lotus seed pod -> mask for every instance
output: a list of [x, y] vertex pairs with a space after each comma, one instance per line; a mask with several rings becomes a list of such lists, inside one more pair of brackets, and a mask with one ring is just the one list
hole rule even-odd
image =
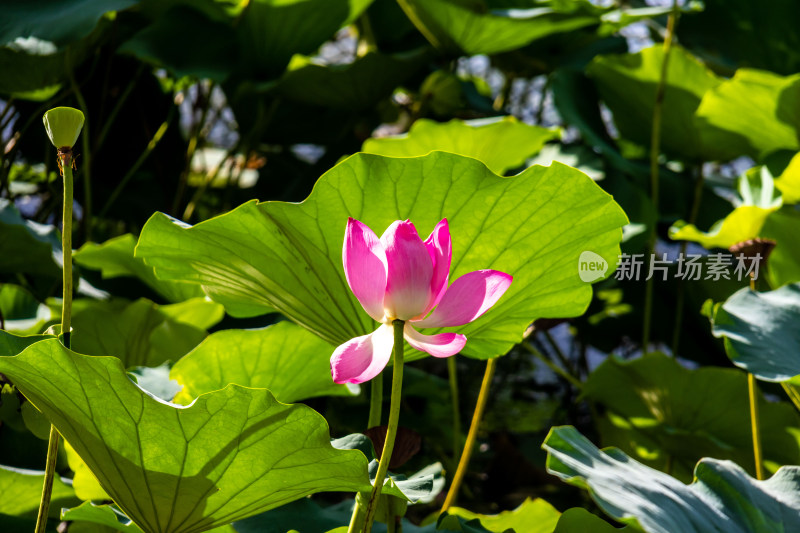
[[43, 120], [48, 136], [55, 147], [59, 149], [64, 148], [72, 149], [82, 129], [84, 122], [84, 116], [81, 111], [70, 107], [58, 107], [48, 110], [43, 116]]

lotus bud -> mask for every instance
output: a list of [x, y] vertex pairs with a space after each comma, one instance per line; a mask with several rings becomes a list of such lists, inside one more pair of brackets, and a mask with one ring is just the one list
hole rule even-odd
[[48, 110], [43, 116], [43, 120], [48, 136], [55, 147], [61, 151], [70, 151], [76, 142], [84, 124], [84, 116], [81, 111], [70, 107], [59, 107]]

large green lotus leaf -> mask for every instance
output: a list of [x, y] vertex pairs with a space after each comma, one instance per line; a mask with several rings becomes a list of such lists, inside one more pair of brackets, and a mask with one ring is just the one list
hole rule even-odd
[[528, 533], [551, 533], [559, 520], [561, 513], [545, 500], [538, 498], [534, 500], [527, 498], [519, 507], [510, 511], [505, 511], [495, 515], [483, 515], [458, 507], [452, 507], [447, 510], [448, 514], [457, 516], [469, 520], [478, 519], [482, 527], [494, 533], [503, 533], [509, 530]]
[[[44, 472], [18, 469], [0, 465], [0, 507], [0, 515], [5, 515], [23, 517], [36, 517], [40, 502], [44, 477]], [[49, 516], [55, 518], [59, 516], [59, 507], [76, 505], [79, 501], [70, 485], [69, 480], [63, 480], [57, 475], [53, 482], [53, 488], [50, 512]]]
[[[582, 391], [587, 399], [606, 408], [608, 415], [601, 427], [604, 445], [612, 445], [653, 467], [663, 469], [671, 462], [673, 475], [682, 479], [691, 479], [695, 463], [702, 457], [729, 459], [745, 467], [754, 474], [746, 375], [737, 370], [714, 367], [704, 367], [694, 370], [685, 369], [675, 359], [660, 353], [656, 353], [625, 362], [613, 357], [606, 360], [589, 376]], [[792, 430], [800, 425], [800, 418], [791, 404], [767, 402], [762, 398], [759, 403], [761, 433], [770, 437], [763, 440], [763, 457], [769, 468], [774, 471], [781, 465], [800, 463], [800, 437]]]
[[666, 474], [643, 465], [617, 449], [611, 448], [601, 451], [570, 425], [552, 428], [543, 445], [548, 452], [547, 470], [566, 482], [589, 490], [590, 495], [603, 511], [619, 521], [641, 527], [649, 533], [747, 533], [756, 532], [787, 533], [800, 529], [800, 466], [783, 467], [768, 480], [758, 481], [748, 476], [744, 470], [732, 462], [707, 458], [700, 460], [695, 469], [695, 481], [689, 486]]
[[704, 146], [714, 147], [716, 158], [724, 160], [744, 155], [759, 159], [780, 149], [800, 150], [800, 75], [784, 77], [769, 72], [749, 69], [738, 69], [732, 79], [726, 81], [707, 93], [697, 111], [696, 129]]
[[488, 10], [482, 1], [466, 2], [455, 0], [407, 0], [401, 3], [410, 19], [433, 45], [452, 54], [474, 55], [479, 54], [495, 54], [516, 49], [542, 38], [558, 33], [567, 32], [600, 23], [600, 14], [605, 11], [586, 2], [573, 2], [573, 6], [560, 5], [528, 9]]
[[303, 104], [355, 111], [359, 111], [372, 108], [382, 99], [388, 97], [400, 85], [426, 65], [430, 57], [427, 48], [410, 53], [391, 55], [372, 52], [357, 58], [351, 63], [340, 65], [321, 65], [313, 63], [305, 56], [294, 56], [287, 70], [273, 89], [276, 95], [284, 99]]
[[55, 259], [57, 255], [60, 262], [61, 249], [60, 238], [54, 226], [40, 224], [23, 219], [16, 207], [9, 200], [0, 198], [0, 274], [9, 274], [22, 273], [30, 275], [38, 275], [59, 278], [62, 273]]
[[[131, 303], [123, 300], [76, 302], [72, 325], [73, 330], [72, 347], [77, 352], [92, 355], [112, 355], [121, 359], [126, 368], [138, 366], [156, 366], [168, 360], [177, 360], [201, 342], [206, 335], [205, 327], [223, 318], [221, 305], [200, 298], [176, 305], [205, 317], [198, 326], [177, 320], [164, 310], [171, 306], [160, 306], [143, 298]], [[211, 320], [206, 319], [211, 314]]]
[[258, 330], [224, 330], [211, 335], [173, 366], [170, 377], [184, 386], [174, 399], [176, 403], [188, 404], [195, 398], [204, 393], [220, 389], [231, 383], [248, 387], [269, 389], [282, 403], [292, 403], [312, 397], [328, 395], [349, 395], [347, 387], [332, 383], [330, 371], [330, 345], [315, 335], [289, 322], [283, 322]]
[[170, 302], [180, 302], [191, 298], [203, 296], [203, 292], [198, 284], [181, 283], [159, 280], [155, 275], [152, 267], [146, 266], [143, 260], [134, 257], [136, 238], [130, 234], [125, 234], [100, 244], [90, 242], [83, 245], [73, 256], [75, 263], [83, 267], [101, 271], [102, 276], [105, 280], [120, 277], [136, 277], [149, 287]]
[[460, 329], [469, 339], [464, 353], [483, 358], [504, 354], [518, 341], [532, 320], [541, 317], [567, 317], [582, 314], [591, 299], [591, 286], [579, 280], [578, 261], [582, 251], [592, 251], [605, 258], [612, 272], [619, 252], [620, 228], [628, 221], [619, 206], [589, 178], [575, 169], [555, 163], [550, 167], [532, 167], [513, 178], [500, 178], [474, 159], [438, 152], [423, 157], [396, 159], [367, 154], [351, 156], [321, 177], [310, 197], [300, 204], [248, 202], [231, 212], [191, 227], [158, 212], [145, 224], [135, 253], [153, 267], [162, 279], [202, 282], [207, 293], [234, 314], [260, 314], [273, 307], [334, 345], [375, 330], [376, 325], [353, 296], [344, 277], [341, 254], [344, 231], [348, 215], [360, 220], [380, 234], [396, 219], [412, 219], [422, 236], [427, 235], [441, 218], [448, 217], [453, 241], [452, 279], [478, 269], [493, 268], [515, 276], [510, 289], [487, 315]]
[[800, 374], [800, 307], [800, 284], [792, 284], [767, 292], [755, 292], [747, 288], [738, 291], [725, 302], [715, 307], [712, 331], [715, 336], [724, 337], [727, 354], [736, 365], [766, 381], [786, 381]]
[[355, 20], [373, 0], [252, 0], [245, 5], [236, 24], [241, 57], [239, 62], [247, 72], [258, 77], [274, 77], [282, 72], [294, 54], [312, 54], [327, 40], [333, 37], [337, 30]]
[[784, 204], [796, 204], [800, 203], [800, 151], [793, 156], [788, 165], [784, 170], [779, 177], [774, 180], [774, 184], [781, 192]]
[[58, 45], [63, 45], [77, 40], [89, 34], [104, 14], [113, 11], [125, 9], [136, 4], [138, 0], [42, 0], [34, 4], [23, 0], [9, 0], [3, 3], [3, 16], [0, 22], [0, 44], [5, 44], [19, 38], [35, 37], [41, 40], [50, 41]]
[[[632, 54], [597, 56], [587, 68], [587, 73], [595, 82], [602, 98], [613, 113], [615, 124], [624, 138], [643, 146], [650, 146], [656, 90], [660, 78], [664, 55], [662, 46], [657, 45]], [[673, 47], [669, 60], [662, 110], [661, 147], [663, 151], [673, 156], [692, 160], [705, 159], [706, 152], [694, 126], [694, 116], [704, 94], [721, 83], [720, 79], [687, 51], [679, 47]]]
[[131, 382], [119, 360], [112, 357], [90, 357], [71, 352], [54, 339], [36, 343], [16, 357], [0, 357], [0, 370], [42, 411], [82, 457], [117, 505], [142, 529], [167, 533], [200, 532], [265, 511], [317, 491], [370, 491], [366, 458], [358, 452], [332, 448], [324, 418], [306, 406], [281, 404], [265, 389], [248, 389], [232, 385], [222, 390], [201, 396], [191, 406], [183, 407], [157, 400]]
[[416, 120], [408, 133], [400, 136], [369, 139], [363, 143], [362, 152], [394, 157], [411, 157], [425, 155], [436, 150], [449, 152], [478, 159], [494, 172], [503, 175], [506, 171], [523, 166], [528, 158], [538, 153], [547, 142], [560, 136], [557, 130], [524, 124], [509, 116], [509, 117], [464, 121], [454, 119], [446, 123], [440, 123], [427, 119]]
[[631, 526], [627, 526], [621, 529], [617, 528], [595, 515], [582, 508], [569, 508], [560, 517], [556, 526], [552, 533], [617, 533], [621, 531], [631, 533], [636, 530]]
[[772, 287], [779, 287], [788, 283], [800, 282], [800, 246], [796, 246], [798, 234], [800, 236], [800, 210], [791, 206], [785, 206], [768, 217], [761, 231], [761, 236], [775, 241], [776, 245], [769, 257], [767, 275]]

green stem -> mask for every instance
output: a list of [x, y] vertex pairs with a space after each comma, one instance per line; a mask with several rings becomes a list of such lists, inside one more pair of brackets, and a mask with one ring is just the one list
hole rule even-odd
[[453, 463], [456, 464], [461, 442], [461, 422], [459, 404], [459, 395], [457, 369], [455, 356], [447, 358], [449, 383], [450, 387], [453, 415]]
[[576, 372], [572, 365], [562, 350], [559, 346], [548, 330], [542, 330], [542, 334], [547, 340], [551, 347], [555, 353], [559, 361], [567, 372], [572, 375], [576, 375]]
[[[684, 301], [685, 299], [685, 282], [681, 277], [677, 281], [676, 309], [675, 323], [671, 345], [671, 350], [673, 355], [677, 355], [682, 325]], [[704, 181], [704, 175], [702, 169], [702, 164], [698, 168], [695, 184], [692, 206], [688, 223], [694, 225], [696, 221], [702, 196]], [[680, 251], [680, 257], [685, 257], [687, 251], [688, 241], [682, 241]]]
[[763, 480], [764, 476], [761, 444], [759, 426], [759, 417], [757, 401], [756, 384], [756, 380], [753, 374], [748, 373], [748, 392], [750, 408], [751, 427], [756, 477], [759, 480]]
[[73, 189], [72, 158], [71, 154], [66, 154], [61, 159], [64, 178], [64, 199], [62, 221], [63, 281], [62, 306], [61, 333], [64, 339], [64, 344], [68, 349], [71, 345], [70, 337], [71, 329], [72, 292], [72, 223]]
[[434, 32], [427, 28], [427, 27], [417, 12], [417, 8], [412, 3], [407, 0], [397, 0], [398, 4], [412, 23], [429, 42], [436, 48], [442, 48], [443, 45], [436, 36]]
[[[659, 162], [662, 114], [662, 110], [665, 91], [670, 53], [672, 48], [673, 35], [679, 8], [677, 0], [673, 0], [672, 10], [668, 19], [663, 49], [664, 53], [659, 80], [657, 87], [653, 112], [650, 153], [651, 199], [656, 217], [650, 232], [648, 249], [650, 257], [654, 254], [657, 237], [657, 225], [659, 217]], [[648, 354], [651, 331], [653, 292], [655, 275], [646, 280], [642, 343], [642, 350], [644, 355]]]
[[797, 387], [791, 384], [786, 382], [782, 382], [781, 385], [788, 396], [796, 408], [800, 411], [800, 392]]
[[381, 373], [370, 381], [370, 407], [367, 427], [371, 428], [380, 426], [381, 422], [383, 395], [383, 374]]
[[396, 320], [393, 322], [394, 332], [394, 354], [391, 399], [387, 433], [372, 491], [366, 507], [365, 520], [363, 532], [370, 533], [384, 482], [392, 456], [398, 426], [400, 409], [403, 372], [403, 341], [404, 321]]
[[360, 530], [360, 524], [362, 524], [365, 516], [365, 504], [363, 503], [364, 495], [361, 493], [357, 493], [354, 504], [353, 511], [347, 532], [348, 533], [358, 533]]
[[[64, 344], [68, 349], [71, 345], [70, 338], [72, 299], [72, 215], [73, 195], [72, 152], [60, 152], [59, 157], [64, 179], [64, 192], [62, 226], [63, 274], [63, 291], [61, 329]], [[44, 533], [46, 526], [49, 511], [58, 452], [59, 440], [59, 432], [51, 425], [50, 430], [43, 486], [35, 531], [37, 533]]]
[[525, 341], [520, 345], [542, 362], [555, 373], [577, 388], [582, 388], [582, 384], [581, 381], [554, 363], [538, 350]]
[[468, 467], [472, 452], [476, 441], [479, 428], [488, 399], [489, 391], [495, 368], [497, 358], [488, 359], [478, 398], [467, 437], [453, 481], [449, 489], [440, 513], [447, 511], [455, 502]]
[[[759, 417], [759, 413], [757, 399], [757, 388], [756, 379], [753, 374], [748, 373], [748, 391], [753, 448], [756, 476], [758, 480], [764, 479], [762, 451], [760, 436]], [[756, 290], [754, 277], [751, 274], [750, 281], [750, 291]]]

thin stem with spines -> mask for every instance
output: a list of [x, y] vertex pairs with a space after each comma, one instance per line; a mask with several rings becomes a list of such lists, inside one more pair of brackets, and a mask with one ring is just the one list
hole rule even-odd
[[405, 322], [401, 320], [393, 320], [394, 338], [393, 372], [390, 407], [386, 436], [371, 494], [366, 506], [363, 533], [370, 533], [384, 482], [392, 456], [399, 420], [399, 414], [401, 405], [404, 355], [404, 339], [403, 335]]
[[[73, 192], [72, 157], [71, 151], [59, 149], [59, 158], [64, 180], [64, 193], [62, 223], [63, 278], [63, 287], [61, 333], [65, 347], [69, 348], [71, 344], [70, 339], [72, 299], [72, 214]], [[50, 429], [43, 487], [37, 518], [35, 533], [44, 533], [46, 526], [49, 511], [58, 452], [60, 436], [55, 427], [51, 425]]]
[[[659, 216], [659, 162], [661, 131], [662, 111], [666, 85], [669, 59], [671, 50], [675, 26], [679, 11], [679, 6], [677, 0], [673, 0], [672, 10], [668, 19], [663, 48], [663, 58], [659, 81], [657, 86], [653, 111], [650, 152], [651, 199], [656, 217], [649, 234], [648, 249], [651, 258], [655, 253], [655, 249], [657, 238], [657, 227]], [[653, 294], [655, 275], [646, 280], [642, 343], [642, 352], [647, 355], [649, 348], [651, 329]]]

